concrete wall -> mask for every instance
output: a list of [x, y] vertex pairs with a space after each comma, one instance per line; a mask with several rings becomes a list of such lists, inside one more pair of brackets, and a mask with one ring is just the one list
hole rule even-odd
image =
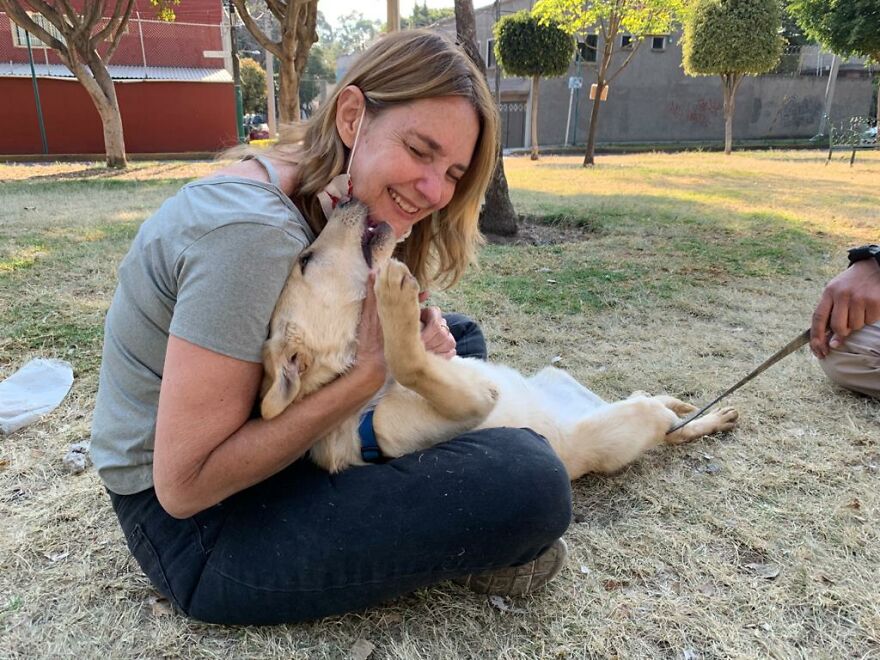
[[[612, 83], [607, 101], [601, 104], [597, 137], [600, 142], [650, 142], [724, 139], [721, 81], [718, 76], [690, 77], [682, 69], [681, 33], [667, 37], [665, 50], [653, 51], [649, 42], [643, 43], [627, 67]], [[736, 96], [734, 139], [748, 139], [810, 137], [816, 133], [822, 113], [827, 76], [790, 74], [749, 77], [743, 81]], [[539, 143], [543, 145], [564, 144], [569, 101], [568, 76], [581, 76], [584, 86], [573, 96], [577, 100], [572, 109], [572, 128], [567, 141], [586, 142], [590, 110], [589, 89], [596, 76], [596, 64], [573, 64], [565, 77], [541, 80], [538, 113]], [[831, 117], [839, 117], [868, 114], [871, 101], [871, 81], [859, 63], [840, 70]], [[476, 10], [477, 33], [482, 55], [486, 56], [486, 41], [491, 38], [496, 15], [492, 5]], [[519, 78], [502, 78], [502, 101], [527, 101], [529, 82]], [[502, 0], [502, 16], [532, 6], [531, 0]], [[454, 34], [454, 21], [443, 21], [438, 28]], [[611, 72], [622, 62], [625, 52], [614, 56]], [[490, 85], [494, 90], [494, 67], [487, 72]], [[815, 63], [806, 69], [817, 70]]]
[[[600, 108], [598, 139], [605, 142], [674, 141], [723, 139], [724, 128], [722, 87], [719, 76], [687, 77], [681, 67], [681, 47], [669, 39], [665, 51], [653, 51], [644, 43], [629, 65], [611, 85], [608, 98]], [[734, 122], [734, 139], [810, 137], [815, 134], [822, 114], [827, 77], [808, 75], [767, 75], [746, 77], [737, 92]], [[568, 77], [541, 81], [539, 134], [542, 144], [560, 144], [565, 142], [565, 127], [569, 101]], [[867, 77], [838, 78], [832, 117], [868, 114], [871, 102], [871, 82]], [[584, 87], [578, 94], [575, 143], [586, 142], [591, 104], [588, 98], [589, 86], [595, 79], [595, 65], [581, 65], [580, 75], [584, 78]], [[578, 75], [577, 66], [572, 66], [568, 75]]]

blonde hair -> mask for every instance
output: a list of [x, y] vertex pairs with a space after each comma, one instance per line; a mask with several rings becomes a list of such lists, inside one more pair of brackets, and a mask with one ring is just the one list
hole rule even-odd
[[407, 240], [398, 247], [397, 257], [404, 261], [423, 286], [452, 286], [475, 259], [476, 251], [482, 240], [478, 227], [479, 210], [496, 163], [498, 146], [498, 116], [494, 101], [483, 75], [464, 50], [442, 34], [422, 29], [386, 34], [360, 56], [336, 87], [334, 94], [307, 121], [283, 127], [276, 145], [270, 148], [269, 156], [298, 164], [300, 174], [297, 191], [292, 197], [317, 233], [324, 227], [325, 220], [316, 195], [337, 175], [344, 171], [348, 152], [336, 129], [337, 102], [340, 91], [350, 84], [358, 87], [365, 96], [367, 113], [379, 113], [386, 108], [422, 99], [449, 96], [464, 97], [472, 104], [479, 118], [480, 131], [469, 167], [457, 184], [453, 198], [445, 208], [416, 224]]

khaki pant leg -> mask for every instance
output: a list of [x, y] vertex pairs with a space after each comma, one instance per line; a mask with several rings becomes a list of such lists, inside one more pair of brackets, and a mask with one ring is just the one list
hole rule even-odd
[[819, 362], [825, 372], [831, 380], [846, 388], [880, 399], [880, 322], [865, 327], [850, 336], [840, 348], [831, 351], [827, 357]]

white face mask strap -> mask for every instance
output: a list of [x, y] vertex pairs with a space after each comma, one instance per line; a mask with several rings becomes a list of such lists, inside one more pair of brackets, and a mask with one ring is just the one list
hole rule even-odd
[[349, 158], [345, 173], [350, 175], [350, 170], [353, 159], [358, 142], [361, 129], [365, 117], [366, 107], [366, 101], [360, 117], [354, 140], [349, 157]]

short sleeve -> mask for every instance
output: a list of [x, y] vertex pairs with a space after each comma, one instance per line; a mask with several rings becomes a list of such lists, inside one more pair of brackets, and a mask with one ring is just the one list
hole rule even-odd
[[191, 244], [180, 256], [174, 266], [177, 277], [177, 300], [174, 306], [169, 333], [197, 345], [233, 358], [251, 362], [260, 362], [262, 346], [267, 336], [272, 312], [296, 257], [305, 247], [303, 242], [281, 228], [256, 223], [238, 223], [221, 226], [209, 232]]

